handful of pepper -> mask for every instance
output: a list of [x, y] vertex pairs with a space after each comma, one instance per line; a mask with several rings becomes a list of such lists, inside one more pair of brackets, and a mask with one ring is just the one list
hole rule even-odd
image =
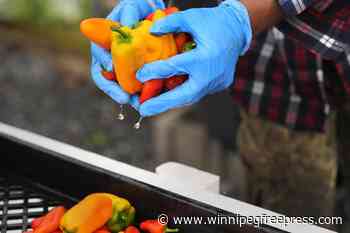
[[123, 230], [133, 223], [135, 215], [135, 208], [127, 200], [112, 194], [104, 193], [93, 193], [84, 198], [84, 199], [67, 211], [63, 206], [56, 207], [44, 216], [34, 219], [31, 224], [32, 231], [28, 231], [25, 233], [117, 233]]
[[[66, 210], [62, 205], [54, 208], [44, 216], [34, 219], [31, 224], [32, 230], [24, 233], [140, 233], [139, 229], [132, 225], [135, 218], [135, 208], [125, 199], [109, 193], [94, 193], [89, 195], [70, 209]], [[154, 233], [177, 232], [179, 229], [170, 229], [165, 225], [160, 224], [157, 220], [146, 220], [140, 224], [140, 229], [148, 233]]]
[[141, 104], [150, 99], [166, 91], [170, 91], [183, 83], [188, 78], [185, 76], [177, 76], [171, 77], [165, 80], [158, 79], [150, 80], [143, 84], [136, 79], [136, 73], [144, 64], [159, 60], [163, 60], [171, 57], [177, 54], [193, 49], [195, 45], [190, 36], [186, 33], [170, 34], [159, 36], [154, 36], [149, 32], [154, 22], [173, 13], [178, 12], [178, 8], [171, 7], [164, 10], [157, 10], [132, 27], [122, 26], [118, 23], [106, 19], [98, 18], [87, 19], [81, 22], [81, 32], [88, 38], [95, 43], [104, 48], [111, 51], [114, 67], [114, 73], [103, 71], [103, 75], [106, 79], [117, 81], [124, 91], [132, 95], [139, 94], [139, 100]]

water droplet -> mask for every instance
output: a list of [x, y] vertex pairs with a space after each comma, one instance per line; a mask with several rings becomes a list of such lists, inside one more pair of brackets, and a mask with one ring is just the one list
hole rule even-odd
[[120, 111], [117, 117], [117, 119], [122, 121], [123, 119], [124, 121], [125, 117], [123, 105], [120, 105]]
[[138, 121], [134, 124], [134, 129], [138, 130], [139, 129], [141, 128], [141, 124], [143, 117], [140, 117]]

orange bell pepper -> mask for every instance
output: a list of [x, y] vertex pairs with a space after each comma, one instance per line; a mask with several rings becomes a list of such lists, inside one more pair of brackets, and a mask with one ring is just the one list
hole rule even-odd
[[120, 26], [120, 24], [111, 20], [106, 19], [102, 18], [91, 18], [89, 19], [83, 20], [80, 24], [80, 29], [83, 35], [84, 35], [90, 40], [106, 50], [110, 50], [111, 46], [111, 40], [112, 36], [111, 27], [114, 26]]
[[92, 233], [104, 226], [107, 222], [112, 216], [112, 200], [108, 196], [98, 193], [90, 194], [72, 208], [68, 210], [61, 220], [60, 225], [60, 229], [65, 233]]
[[153, 18], [153, 22], [146, 20], [139, 22], [134, 28], [125, 27], [113, 28], [112, 45], [111, 49], [112, 53], [113, 62], [116, 67], [116, 76], [119, 84], [128, 94], [135, 94], [141, 91], [143, 84], [136, 79], [136, 73], [144, 64], [163, 59], [166, 59], [177, 54], [176, 45], [173, 36], [169, 34], [161, 36], [154, 36], [149, 31], [155, 21], [166, 16], [164, 12], [160, 10], [156, 10]]
[[[135, 77], [136, 71], [145, 63], [168, 58], [182, 51], [184, 45], [191, 39], [189, 35], [185, 33], [180, 33], [175, 36], [171, 35], [167, 35], [157, 39], [149, 34], [148, 30], [151, 25], [150, 20], [154, 22], [168, 15], [180, 11], [175, 7], [171, 7], [163, 10], [158, 10], [146, 17], [148, 20], [141, 22], [133, 29], [126, 27], [120, 27], [119, 23], [105, 19], [97, 18], [88, 19], [81, 22], [81, 30], [84, 35], [97, 44], [106, 49], [113, 47], [112, 52], [114, 66], [118, 63], [118, 67], [122, 67], [115, 71], [114, 75], [110, 72], [103, 70], [102, 75], [109, 80], [117, 80], [123, 89], [130, 94], [135, 94], [140, 91], [140, 102], [142, 103], [162, 92], [164, 86], [169, 90], [170, 86], [172, 90], [176, 86], [184, 82], [186, 78], [181, 76], [177, 76], [166, 80], [154, 79], [141, 84]], [[134, 38], [137, 37], [144, 37], [143, 40], [148, 42], [148, 46], [142, 45], [144, 48], [139, 47], [134, 40], [143, 38]], [[148, 51], [144, 51], [145, 47], [153, 51], [150, 55]], [[111, 26], [114, 26], [114, 34], [111, 30]], [[175, 47], [171, 44], [175, 42]], [[130, 40], [133, 40], [133, 46]]]

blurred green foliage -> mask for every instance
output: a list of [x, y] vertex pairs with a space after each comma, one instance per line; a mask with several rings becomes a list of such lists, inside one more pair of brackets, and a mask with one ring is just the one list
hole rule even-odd
[[87, 17], [91, 15], [93, 0], [0, 0], [0, 19], [2, 20], [14, 22], [34, 24], [52, 24], [56, 23], [63, 24], [72, 24], [76, 23], [81, 19]]
[[[0, 0], [0, 24], [11, 25], [12, 29], [17, 31], [17, 34], [21, 35], [21, 34], [36, 41], [43, 41], [49, 43], [51, 47], [53, 47], [57, 49], [80, 53], [87, 57], [89, 44], [87, 40], [81, 34], [79, 28], [79, 22], [85, 18], [91, 17], [102, 11], [104, 12], [107, 9], [105, 0]], [[15, 36], [12, 34], [7, 37]]]
[[[69, 51], [82, 54], [88, 58], [89, 44], [88, 40], [81, 35], [79, 28], [79, 22], [83, 19], [91, 17], [104, 17], [119, 0], [0, 0], [0, 26], [5, 25], [9, 26], [20, 35], [24, 35], [29, 38], [29, 37], [35, 41], [43, 41], [49, 43], [52, 48]], [[15, 36], [12, 34], [6, 37]]]

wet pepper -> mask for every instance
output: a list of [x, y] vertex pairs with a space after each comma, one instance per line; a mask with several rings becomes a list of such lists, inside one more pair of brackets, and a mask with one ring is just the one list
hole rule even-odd
[[[177, 54], [176, 44], [172, 35], [156, 36], [152, 35], [149, 31], [153, 24], [153, 22], [149, 20], [143, 20], [137, 24], [132, 28], [124, 26], [122, 27], [112, 27], [112, 44], [111, 48], [112, 56], [118, 82], [125, 91], [130, 94], [135, 94], [141, 91], [143, 86], [136, 78], [136, 73], [144, 64], [159, 60], [166, 59]], [[155, 21], [167, 15], [162, 10], [156, 10], [152, 19]]]
[[109, 230], [114, 233], [117, 233], [129, 226], [129, 225], [133, 223], [135, 216], [135, 208], [131, 205], [129, 201], [123, 198], [116, 196], [112, 194], [104, 193], [105, 196], [110, 198], [112, 201], [112, 216], [108, 221], [106, 225]]
[[[156, 79], [152, 80], [146, 81], [141, 92], [139, 100], [141, 104], [155, 96], [156, 96], [160, 94], [164, 86], [164, 80], [159, 79]], [[157, 11], [153, 14], [151, 18], [153, 22], [155, 22], [163, 18], [167, 15], [171, 14], [178, 11], [179, 10], [175, 7], [170, 7], [172, 8], [168, 8], [163, 11]], [[172, 40], [168, 43], [174, 43], [175, 41], [176, 51], [177, 49], [175, 39], [169, 39]], [[162, 57], [162, 59], [165, 59], [173, 55], [169, 54], [171, 55]], [[171, 35], [167, 35], [167, 37], [174, 37]], [[174, 44], [170, 47], [174, 48]], [[174, 51], [171, 52], [174, 53]]]
[[141, 104], [150, 99], [156, 96], [162, 92], [164, 85], [164, 80], [158, 79], [154, 79], [146, 82], [145, 83], [142, 89], [139, 100]]
[[98, 193], [90, 194], [72, 208], [68, 210], [61, 220], [60, 225], [60, 229], [65, 233], [92, 233], [104, 226], [107, 222], [112, 216], [112, 201], [109, 197], [104, 194]]
[[[185, 33], [181, 33], [175, 37], [176, 42], [178, 51], [182, 53], [189, 51], [195, 48], [197, 46], [196, 45], [191, 39], [189, 35]], [[166, 90], [170, 91], [170, 90], [174, 89], [178, 86], [185, 82], [187, 80], [187, 76], [185, 75], [179, 75], [166, 79], [165, 82], [165, 86]]]

